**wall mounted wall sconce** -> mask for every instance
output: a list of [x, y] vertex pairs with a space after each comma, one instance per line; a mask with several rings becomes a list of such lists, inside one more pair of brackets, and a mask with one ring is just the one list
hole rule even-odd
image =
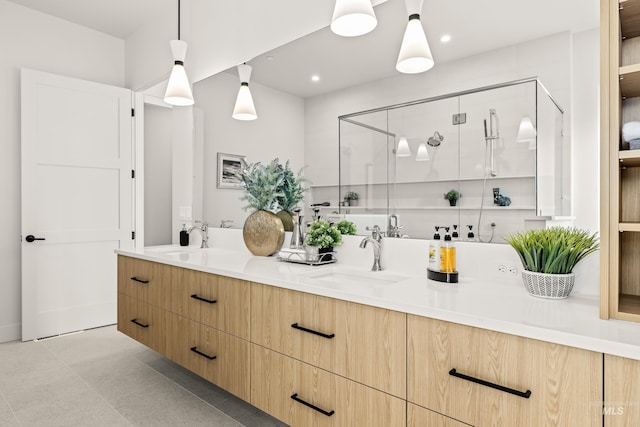
[[400, 72], [410, 74], [420, 73], [431, 69], [434, 65], [434, 61], [425, 33], [420, 20], [420, 14], [423, 4], [423, 0], [406, 0], [406, 6], [409, 18], [402, 42], [396, 66], [396, 69]]
[[257, 119], [257, 115], [251, 92], [249, 88], [249, 83], [252, 71], [252, 67], [246, 64], [237, 65], [238, 74], [240, 81], [240, 86], [232, 116], [234, 119], [241, 120], [253, 120]]
[[351, 37], [363, 35], [373, 30], [377, 25], [377, 20], [370, 0], [336, 0], [331, 23], [331, 31], [338, 35], [347, 37]]
[[410, 157], [411, 153], [409, 145], [407, 140], [404, 136], [399, 139], [398, 144], [396, 151], [396, 157]]
[[180, 0], [178, 0], [178, 40], [170, 40], [170, 45], [174, 62], [164, 97], [164, 101], [170, 105], [181, 106], [189, 106], [194, 104], [194, 100], [191, 88], [184, 66], [184, 62], [186, 55], [187, 47], [187, 43], [180, 39]]

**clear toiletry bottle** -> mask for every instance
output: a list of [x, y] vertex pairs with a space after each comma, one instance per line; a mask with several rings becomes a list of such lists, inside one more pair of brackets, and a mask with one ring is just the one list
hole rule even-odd
[[474, 225], [467, 225], [469, 232], [468, 230], [467, 239], [469, 241], [475, 241], [475, 236], [472, 230], [473, 226]]
[[451, 235], [449, 233], [449, 228], [445, 226], [445, 232], [444, 241], [441, 247], [440, 252], [441, 256], [440, 259], [440, 271], [442, 272], [451, 273], [456, 272], [456, 254], [455, 247], [452, 241]]
[[179, 236], [180, 246], [188, 246], [189, 244], [189, 234], [186, 227], [186, 224], [183, 224], [182, 229]]
[[439, 226], [435, 226], [435, 233], [432, 240], [429, 242], [428, 265], [429, 269], [433, 271], [440, 271], [440, 257], [441, 237], [439, 233]]
[[458, 225], [453, 225], [453, 229], [452, 234], [451, 236], [453, 241], [459, 240]]

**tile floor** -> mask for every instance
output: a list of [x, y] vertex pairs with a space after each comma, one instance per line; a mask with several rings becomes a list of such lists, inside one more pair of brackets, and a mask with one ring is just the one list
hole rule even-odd
[[41, 426], [89, 426], [93, 427], [152, 426], [281, 427], [285, 425], [250, 405], [188, 371], [117, 331], [115, 325], [37, 342], [13, 342], [0, 344], [0, 426], [22, 427]]

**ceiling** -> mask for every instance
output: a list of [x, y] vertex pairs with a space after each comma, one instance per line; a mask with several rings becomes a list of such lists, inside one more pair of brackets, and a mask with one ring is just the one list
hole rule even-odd
[[[254, 67], [252, 81], [303, 97], [313, 96], [356, 84], [373, 81], [397, 74], [395, 63], [407, 19], [404, 0], [390, 0], [375, 7], [378, 25], [374, 31], [361, 37], [347, 38], [336, 36], [327, 28], [248, 61]], [[599, 26], [599, 0], [425, 0], [421, 18], [436, 64], [453, 60], [565, 31], [579, 32]], [[174, 0], [9, 0], [15, 3], [124, 39], [155, 17], [161, 3], [165, 7]], [[451, 42], [444, 44], [438, 39], [444, 34], [451, 34]], [[316, 83], [309, 81], [312, 74], [320, 75], [320, 80]]]

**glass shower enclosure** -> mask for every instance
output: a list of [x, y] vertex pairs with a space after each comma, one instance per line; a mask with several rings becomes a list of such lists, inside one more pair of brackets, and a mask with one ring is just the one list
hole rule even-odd
[[[474, 236], [472, 240], [487, 242], [504, 242], [503, 237], [509, 233], [525, 229], [525, 221], [540, 218], [556, 218], [570, 215], [570, 176], [568, 144], [563, 139], [563, 111], [538, 79], [532, 78], [339, 116], [339, 215], [355, 222], [361, 234], [368, 234], [367, 227], [377, 225], [392, 237], [432, 238], [436, 226], [458, 232], [462, 240], [467, 240], [470, 230]], [[455, 206], [444, 196], [452, 190], [461, 194]]]

